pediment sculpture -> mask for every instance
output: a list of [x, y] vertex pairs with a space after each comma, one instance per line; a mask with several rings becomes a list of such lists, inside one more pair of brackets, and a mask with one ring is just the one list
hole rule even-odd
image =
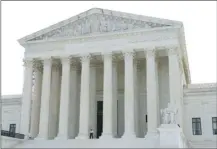
[[73, 37], [91, 34], [96, 33], [102, 33], [115, 32], [122, 31], [140, 29], [144, 28], [143, 29], [159, 27], [169, 26], [171, 25], [142, 21], [143, 20], [138, 20], [121, 17], [114, 16], [110, 15], [98, 14], [92, 14], [92, 15], [85, 17], [69, 23], [51, 31], [29, 40], [30, 41], [40, 40], [53, 38], [66, 37]]

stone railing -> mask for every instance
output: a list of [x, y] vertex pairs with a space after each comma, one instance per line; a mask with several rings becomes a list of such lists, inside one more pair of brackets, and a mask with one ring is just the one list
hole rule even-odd
[[19, 133], [16, 133], [4, 130], [1, 130], [1, 136], [10, 137], [11, 138], [24, 139], [24, 135]]

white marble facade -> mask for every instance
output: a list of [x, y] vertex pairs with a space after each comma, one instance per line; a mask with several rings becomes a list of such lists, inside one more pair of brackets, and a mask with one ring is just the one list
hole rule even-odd
[[180, 128], [186, 131], [186, 125], [186, 112], [185, 100], [186, 96], [182, 96], [186, 89], [184, 88], [191, 83], [186, 51], [183, 25], [181, 22], [136, 15], [125, 13], [95, 8], [61, 22], [20, 39], [19, 42], [25, 49], [24, 68], [25, 66], [25, 76], [23, 90], [20, 124], [19, 132], [23, 134], [28, 138], [30, 136], [38, 140], [47, 140], [88, 139], [90, 129], [94, 129], [94, 137], [99, 137], [99, 139], [122, 138], [131, 138], [131, 139], [157, 136], [160, 125], [166, 122], [161, 118], [161, 110], [167, 108], [168, 103], [178, 111], [172, 124], [179, 124]]
[[[185, 53], [184, 44], [178, 37], [184, 38], [181, 22], [144, 17], [118, 12], [112, 12], [108, 10], [96, 9], [92, 9], [88, 11], [33, 34], [25, 37], [19, 40], [20, 44], [26, 48], [24, 61], [25, 65], [25, 78], [23, 92], [23, 107], [21, 113], [21, 126], [20, 131], [27, 136], [30, 135], [39, 139], [56, 139], [79, 138], [87, 138], [91, 127], [97, 136], [97, 127], [102, 127], [102, 134], [101, 138], [107, 137], [111, 138], [118, 137], [141, 137], [156, 134], [157, 128], [161, 123], [160, 113], [160, 109], [166, 108], [168, 102], [173, 103], [181, 111], [183, 105], [181, 104], [182, 96], [182, 92], [181, 87], [190, 81], [187, 60]], [[103, 101], [103, 115], [102, 126], [97, 125], [97, 101]], [[177, 122], [182, 126], [182, 115], [179, 111]], [[32, 95], [33, 77], [34, 71], [34, 86]], [[33, 100], [32, 109], [30, 112], [31, 106], [31, 99]]]
[[[159, 98], [157, 78], [160, 76], [159, 67], [167, 64], [168, 69], [175, 72], [180, 75], [179, 69], [175, 70], [174, 65], [178, 59], [172, 59], [174, 52], [177, 48], [164, 50], [170, 55], [158, 59], [157, 55], [157, 51], [152, 50], [143, 52], [144, 58], [138, 59], [135, 51], [129, 51], [116, 55], [112, 53], [103, 53], [100, 55], [91, 56], [90, 54], [79, 57], [72, 57], [54, 58], [38, 60], [25, 60], [25, 79], [23, 99], [23, 105], [21, 121], [21, 129], [26, 135], [30, 133], [34, 137], [41, 137], [45, 139], [52, 139], [81, 137], [87, 138], [91, 127], [96, 132], [97, 100], [103, 100], [103, 136], [110, 137], [114, 137], [128, 135], [143, 137], [146, 132], [156, 132], [156, 128], [160, 125], [159, 109], [164, 108], [164, 105], [159, 105]], [[145, 125], [144, 117], [150, 113], [147, 124], [148, 126], [146, 131], [144, 127], [138, 125]], [[168, 87], [171, 86], [181, 85], [176, 78], [172, 84], [168, 83]], [[125, 119], [118, 125], [117, 118], [118, 116]], [[34, 88], [32, 93], [33, 80], [31, 79], [34, 71]], [[163, 103], [167, 103], [169, 99], [161, 99]], [[170, 81], [169, 73], [176, 73], [167, 71], [167, 77]], [[173, 94], [170, 94], [171, 102], [177, 102], [172, 100]], [[139, 106], [139, 102], [143, 102], [143, 107]], [[174, 64], [169, 65], [169, 59]], [[166, 61], [165, 64], [161, 64], [160, 61]], [[118, 126], [121, 125], [122, 125], [118, 133]], [[121, 103], [117, 108], [118, 101]], [[33, 104], [31, 105], [31, 100], [32, 98]], [[143, 112], [139, 110], [137, 109], [143, 109]], [[139, 122], [142, 118], [143, 122]]]

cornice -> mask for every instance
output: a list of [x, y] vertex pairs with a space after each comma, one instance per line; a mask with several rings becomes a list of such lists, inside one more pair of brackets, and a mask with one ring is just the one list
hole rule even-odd
[[22, 98], [22, 94], [18, 94], [16, 95], [3, 95], [1, 96], [1, 100], [5, 100], [4, 99], [6, 100], [9, 99], [13, 99]]
[[[180, 27], [176, 27], [172, 26], [173, 27], [164, 27], [149, 29], [141, 29], [134, 31], [113, 32], [109, 33], [100, 34], [84, 35], [85, 36], [72, 37], [56, 39], [51, 39], [36, 41], [29, 41], [23, 45], [27, 46], [29, 44], [41, 44], [51, 42], [66, 42], [67, 44], [78, 43], [82, 43], [90, 41], [105, 40], [105, 39], [108, 40], [114, 39], [122, 37], [137, 36], [147, 35], [147, 33], [156, 32], [154, 33], [161, 32], [165, 32], [165, 33], [169, 31], [178, 31]], [[157, 38], [152, 41], [156, 41], [170, 39], [174, 38], [174, 37], [164, 37], [158, 36]], [[146, 42], [144, 41], [143, 40], [139, 42]], [[135, 41], [133, 42], [137, 42], [139, 41]], [[147, 41], [149, 41], [148, 39]]]
[[2, 105], [21, 105], [22, 101], [21, 100], [23, 99], [19, 98], [21, 99], [17, 98], [14, 98], [16, 99], [2, 99], [1, 101]]
[[184, 92], [184, 95], [193, 95], [196, 94], [194, 95], [201, 94], [212, 94], [216, 95], [216, 93], [217, 93], [215, 88], [213, 89], [214, 88], [210, 89], [204, 88], [206, 89], [196, 89], [184, 90], [183, 94]]
[[4, 95], [2, 96], [1, 97], [1, 101], [2, 105], [20, 105], [22, 102], [22, 95]]
[[215, 83], [203, 83], [199, 84], [189, 84], [184, 86], [184, 90], [187, 90], [185, 91], [190, 90], [188, 91], [193, 90], [201, 90], [206, 89], [204, 90], [209, 89], [214, 89], [216, 92], [217, 86], [217, 84]]
[[206, 91], [204, 92], [188, 92], [183, 94], [184, 96], [184, 98], [190, 98], [195, 97], [199, 98], [208, 97], [209, 95], [209, 98], [213, 98], [216, 99], [216, 92], [212, 91]]
[[184, 70], [184, 74], [186, 78], [187, 84], [191, 84], [191, 76], [189, 66], [188, 57], [186, 48], [185, 35], [184, 28], [183, 24], [182, 24], [179, 30], [180, 40], [180, 46], [182, 50], [182, 55], [183, 53], [182, 57], [184, 57], [180, 60], [182, 60], [182, 64], [184, 65], [182, 65]]

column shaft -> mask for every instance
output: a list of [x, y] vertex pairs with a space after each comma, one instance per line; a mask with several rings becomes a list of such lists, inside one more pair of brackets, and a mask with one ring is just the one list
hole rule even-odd
[[59, 113], [60, 97], [60, 86], [61, 82], [60, 73], [60, 65], [58, 61], [54, 61], [53, 64], [52, 68], [51, 89], [51, 93], [50, 110], [49, 125], [50, 123], [49, 130], [49, 135], [52, 139], [56, 137], [58, 132]]
[[78, 98], [77, 91], [78, 91], [77, 86], [77, 82], [78, 76], [77, 67], [75, 61], [71, 64], [71, 68], [70, 73], [71, 71], [70, 78], [70, 94], [69, 111], [69, 138], [75, 138], [77, 135], [77, 125], [76, 127], [77, 115], [79, 114], [78, 110], [79, 110], [78, 106], [79, 106], [77, 103]]
[[28, 139], [29, 134], [30, 122], [31, 104], [32, 94], [32, 90], [33, 80], [32, 82], [33, 76], [33, 62], [31, 61], [24, 61], [25, 70], [24, 75], [25, 75], [24, 80], [23, 92], [22, 103], [21, 116], [20, 133], [24, 134], [26, 138], [27, 137]]
[[96, 97], [96, 66], [92, 65], [94, 66], [90, 66], [90, 79], [91, 77], [90, 82], [90, 120], [89, 129], [93, 129], [94, 133], [94, 137], [96, 137], [97, 129], [96, 125], [97, 121], [97, 107], [96, 102], [97, 104]]
[[142, 112], [138, 109], [140, 109], [139, 106], [138, 90], [138, 89], [137, 85], [138, 87], [137, 78], [138, 78], [137, 71], [137, 62], [135, 59], [134, 66], [134, 72], [133, 70], [134, 74], [134, 92], [135, 108], [135, 130], [136, 136], [139, 136], [139, 134], [141, 130], [140, 131], [140, 126], [139, 122], [140, 116], [139, 118], [140, 114], [138, 113]]
[[69, 124], [70, 124], [69, 120], [69, 116], [70, 100], [70, 58], [63, 58], [62, 60], [61, 58], [62, 66], [62, 74], [61, 87], [60, 104], [59, 122], [59, 130], [58, 134], [57, 139], [68, 139], [69, 137]]
[[113, 67], [112, 71], [113, 75], [112, 73], [113, 77], [112, 75], [113, 78], [112, 83], [113, 81], [112, 87], [113, 85], [113, 91], [112, 98], [113, 96], [112, 100], [113, 100], [112, 110], [113, 114], [112, 112], [113, 124], [112, 122], [113, 128], [113, 137], [117, 137], [118, 133], [117, 135], [117, 126], [118, 128], [117, 123], [118, 125], [117, 120], [117, 116], [118, 112], [117, 109], [118, 111], [117, 107], [118, 93], [117, 86], [118, 88], [117, 72], [117, 62], [113, 62]]
[[106, 54], [102, 57], [104, 57], [104, 76], [103, 93], [103, 129], [102, 138], [108, 137], [112, 138], [113, 136], [113, 108], [112, 110], [113, 106], [113, 80], [112, 73], [113, 75], [112, 66], [112, 54], [110, 53], [108, 54]]
[[87, 139], [89, 136], [89, 125], [90, 107], [90, 72], [90, 59], [89, 55], [84, 55], [86, 56], [81, 57], [82, 66], [81, 75], [81, 84], [80, 101], [80, 109], [79, 126], [79, 133], [77, 138], [80, 139]]
[[31, 122], [30, 133], [31, 137], [36, 138], [39, 132], [40, 110], [41, 100], [42, 79], [42, 65], [38, 63], [35, 67], [34, 71], [35, 73], [35, 85], [34, 89], [32, 109], [31, 118]]
[[147, 51], [146, 56], [146, 64], [147, 72], [146, 76], [147, 84], [147, 106], [148, 124], [148, 133], [146, 134], [155, 133], [156, 133], [157, 129], [157, 94], [157, 85], [156, 80], [157, 76], [155, 60], [155, 52], [153, 51]]
[[135, 113], [134, 107], [135, 105], [135, 97], [134, 80], [134, 53], [132, 52], [128, 52], [124, 54], [125, 68], [125, 130], [123, 138], [124, 137], [136, 137], [135, 132], [135, 117], [134, 119]]
[[38, 134], [37, 139], [49, 139], [49, 124], [50, 110], [50, 106], [51, 88], [51, 73], [52, 63], [52, 59], [46, 59], [43, 61], [44, 65], [43, 72], [42, 89], [41, 103], [40, 116], [39, 132], [39, 136]]

